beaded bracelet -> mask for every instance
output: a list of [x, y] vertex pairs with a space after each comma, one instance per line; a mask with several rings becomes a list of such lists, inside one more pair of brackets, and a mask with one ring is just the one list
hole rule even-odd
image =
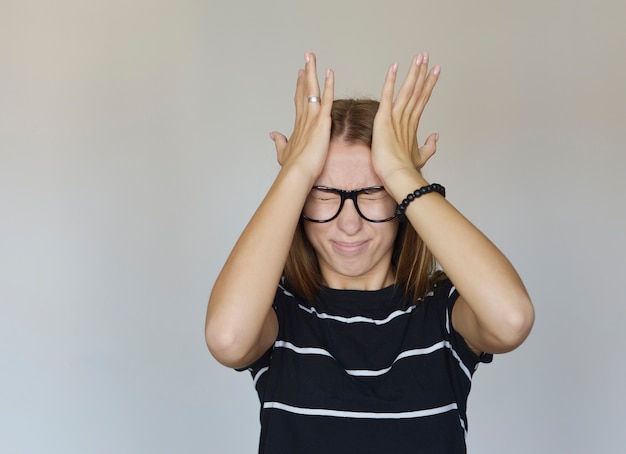
[[405, 210], [412, 201], [424, 195], [432, 192], [436, 192], [445, 198], [445, 187], [437, 183], [433, 183], [415, 190], [413, 193], [408, 194], [406, 198], [398, 206], [396, 210], [396, 215], [397, 219], [401, 222], [406, 222], [407, 218], [405, 214]]

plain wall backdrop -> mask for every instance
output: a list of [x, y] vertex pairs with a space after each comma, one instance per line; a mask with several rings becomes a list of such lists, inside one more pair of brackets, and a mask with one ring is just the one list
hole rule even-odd
[[623, 1], [432, 1], [280, 0], [258, 1], [143, 0], [0, 0], [0, 452], [14, 453], [256, 453], [259, 429], [258, 402], [249, 374], [224, 369], [207, 352], [203, 333], [206, 304], [213, 283], [233, 244], [278, 171], [270, 130], [291, 133], [295, 79], [306, 50], [316, 51], [321, 75], [327, 66], [336, 70], [336, 95], [378, 97], [387, 66], [397, 60], [403, 75], [413, 55], [426, 49], [443, 71], [420, 126], [422, 141], [429, 132], [440, 132], [438, 152], [425, 169], [426, 177], [446, 185], [449, 199], [502, 249], [519, 271], [535, 304], [538, 320], [525, 345], [478, 368], [470, 398], [468, 447], [470, 453], [609, 453], [623, 449], [623, 425], [626, 420], [625, 301], [621, 287], [626, 273], [625, 155], [626, 131], [626, 7]]

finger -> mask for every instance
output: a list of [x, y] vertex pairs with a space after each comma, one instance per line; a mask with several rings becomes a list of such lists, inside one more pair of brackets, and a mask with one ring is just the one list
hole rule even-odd
[[406, 76], [399, 90], [394, 103], [394, 111], [399, 112], [404, 111], [414, 92], [414, 89], [419, 76], [423, 61], [424, 54], [418, 54], [413, 59]]
[[303, 109], [304, 105], [303, 101], [304, 79], [304, 70], [299, 69], [297, 78], [296, 89], [294, 97], [294, 102], [296, 109], [296, 118], [298, 118]]
[[433, 90], [438, 80], [440, 73], [441, 69], [439, 65], [436, 65], [428, 74], [424, 83], [423, 87], [415, 105], [412, 110], [411, 114], [412, 120], [417, 120], [418, 122], [423, 111], [431, 96]]
[[324, 115], [330, 115], [334, 99], [334, 73], [331, 69], [327, 69], [326, 72], [323, 95], [322, 96], [321, 105], [322, 111], [320, 112]]
[[429, 54], [425, 51], [422, 55], [422, 62], [419, 66], [419, 70], [416, 78], [413, 85], [413, 89], [409, 99], [406, 104], [406, 110], [410, 115], [413, 111], [421, 95], [424, 88], [424, 82], [428, 73], [428, 68]]
[[[307, 52], [305, 55], [305, 91], [304, 96], [308, 102], [308, 98], [312, 96], [320, 97], [320, 89], [318, 80], [317, 75], [316, 62], [316, 58], [315, 54], [311, 52]], [[314, 105], [319, 103], [308, 103], [310, 105]]]
[[382, 90], [379, 111], [388, 112], [392, 109], [395, 88], [395, 84], [397, 76], [398, 64], [394, 62], [389, 68], [386, 75]]

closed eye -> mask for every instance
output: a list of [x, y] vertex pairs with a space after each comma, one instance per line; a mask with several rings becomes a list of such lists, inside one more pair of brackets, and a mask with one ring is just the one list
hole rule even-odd
[[366, 188], [361, 194], [361, 198], [369, 200], [381, 200], [387, 197], [388, 197], [388, 195], [384, 188]]
[[329, 188], [318, 187], [320, 188], [314, 188], [311, 194], [312, 199], [319, 201], [335, 201], [340, 198], [339, 194]]

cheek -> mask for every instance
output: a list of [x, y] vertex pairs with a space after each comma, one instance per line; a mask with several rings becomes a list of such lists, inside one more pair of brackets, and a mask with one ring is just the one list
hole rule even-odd
[[304, 222], [304, 232], [306, 237], [317, 252], [320, 242], [320, 238], [324, 235], [325, 231], [326, 224], [322, 224], [309, 222]]
[[394, 220], [377, 225], [380, 227], [379, 232], [380, 237], [386, 248], [390, 248], [392, 249], [395, 242], [396, 237], [398, 233], [399, 227], [398, 222]]

